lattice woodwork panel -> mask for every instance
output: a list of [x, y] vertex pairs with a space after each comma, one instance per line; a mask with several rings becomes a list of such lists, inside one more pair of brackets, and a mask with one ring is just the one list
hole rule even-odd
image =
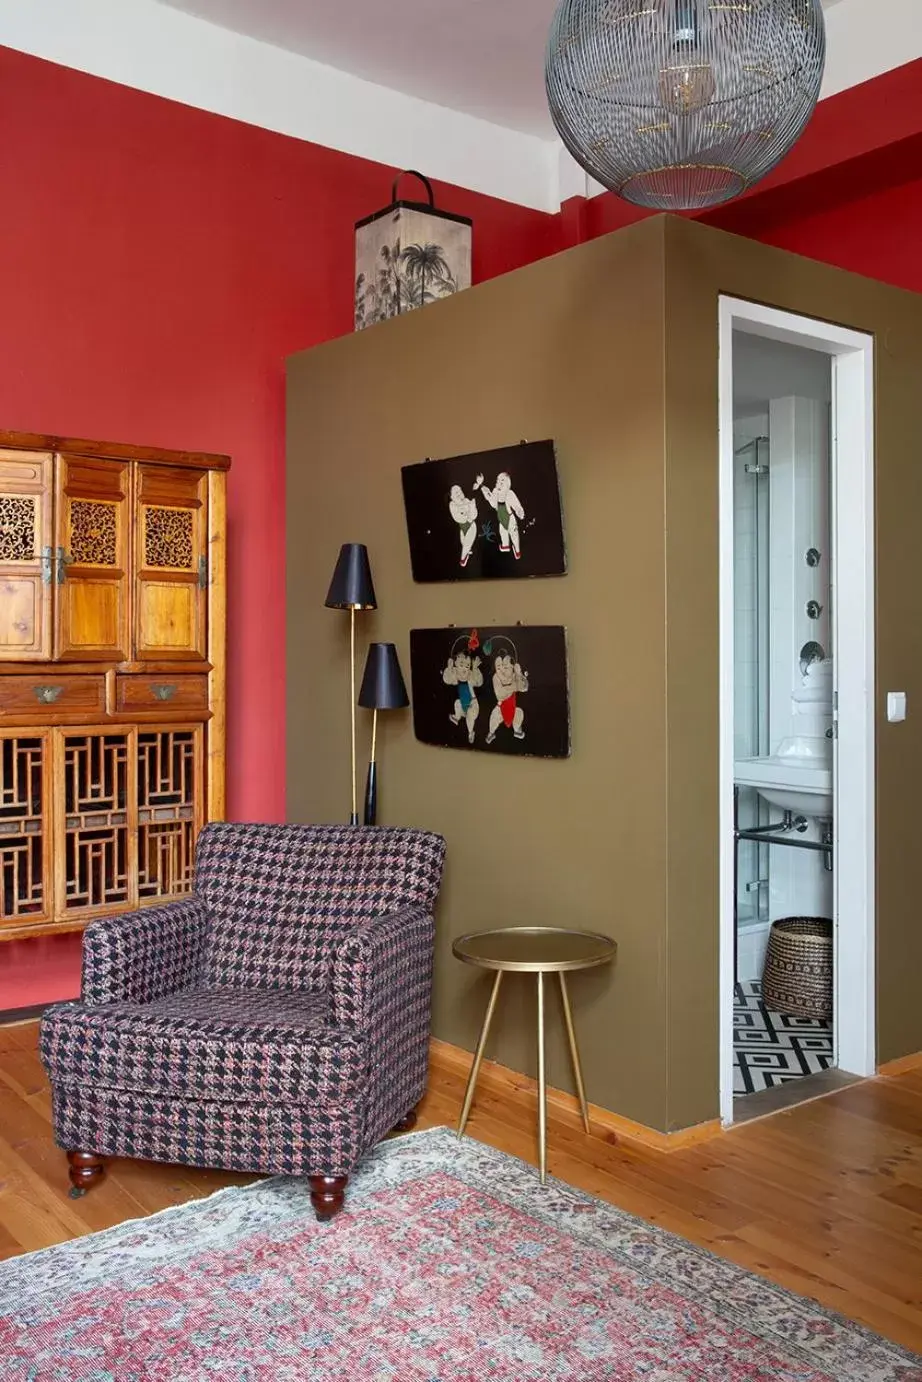
[[189, 510], [150, 506], [145, 509], [145, 566], [151, 568], [191, 570], [194, 564], [193, 513]]
[[197, 733], [192, 729], [138, 732], [139, 897], [143, 898], [188, 893], [192, 891], [195, 835]]
[[117, 566], [117, 531], [116, 508], [114, 503], [73, 498], [70, 505], [70, 557], [75, 564], [97, 566]]
[[0, 497], [0, 561], [11, 562], [31, 562], [36, 554], [36, 498], [6, 495]]
[[125, 734], [67, 734], [64, 739], [64, 800], [65, 822], [64, 846], [65, 892], [64, 905], [67, 910], [97, 908], [126, 902], [130, 899], [128, 794], [129, 788], [129, 743]]
[[0, 742], [0, 915], [4, 921], [41, 916], [46, 910], [48, 881], [45, 875], [43, 818], [44, 794], [43, 739], [36, 737], [7, 737]]

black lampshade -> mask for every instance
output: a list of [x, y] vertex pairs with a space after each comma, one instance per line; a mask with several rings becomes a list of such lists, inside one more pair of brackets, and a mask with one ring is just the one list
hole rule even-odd
[[325, 607], [340, 609], [377, 609], [376, 599], [367, 549], [364, 544], [348, 543], [341, 547], [325, 603]]
[[383, 710], [403, 708], [410, 704], [394, 643], [373, 642], [369, 645], [364, 673], [358, 700], [359, 705], [365, 708]]

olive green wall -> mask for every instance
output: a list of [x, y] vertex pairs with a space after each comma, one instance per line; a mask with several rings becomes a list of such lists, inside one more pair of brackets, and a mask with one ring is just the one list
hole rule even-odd
[[[669, 842], [667, 921], [668, 1110], [670, 1126], [684, 1126], [714, 1115], [717, 1050], [717, 796], [718, 730], [717, 599], [718, 297], [723, 293], [869, 332], [875, 336], [877, 867], [878, 1062], [922, 1049], [922, 932], [916, 875], [918, 774], [922, 761], [922, 466], [918, 457], [922, 406], [922, 297], [683, 219], [668, 218], [665, 227], [666, 370], [667, 660], [669, 677], [667, 791]], [[884, 714], [886, 689], [906, 689], [910, 714], [904, 724], [889, 724]]]
[[[609, 931], [620, 943], [617, 966], [572, 980], [590, 1099], [660, 1130], [688, 1126], [717, 1115], [718, 989], [717, 303], [720, 291], [876, 332], [879, 687], [907, 689], [911, 716], [903, 726], [878, 722], [880, 1060], [922, 1048], [922, 932], [913, 901], [915, 765], [922, 762], [922, 685], [922, 468], [916, 458], [922, 314], [919, 297], [684, 220], [657, 217], [485, 284], [424, 310], [291, 358], [288, 383], [288, 815], [291, 820], [348, 820], [348, 616], [322, 608], [339, 544], [364, 540], [370, 549], [380, 609], [359, 619], [359, 661], [370, 638], [396, 641], [408, 681], [411, 626], [557, 622], [568, 626], [574, 755], [566, 761], [511, 759], [417, 744], [408, 713], [381, 717], [379, 820], [440, 829], [449, 842], [446, 876], [439, 908], [433, 1034], [470, 1050], [475, 1043], [488, 984], [450, 956], [451, 938], [470, 929], [522, 921], [582, 925]], [[534, 581], [415, 585], [411, 579], [400, 480], [403, 463], [551, 436], [557, 444], [569, 561], [567, 577]], [[511, 1067], [534, 1074], [534, 984], [510, 981], [501, 1003], [489, 1054]], [[548, 1059], [551, 1083], [570, 1088], [569, 1068], [558, 1030]], [[360, 711], [360, 792], [367, 758], [369, 719]]]
[[[589, 1098], [651, 1126], [665, 1127], [665, 744], [662, 307], [662, 227], [640, 226], [475, 287], [441, 303], [292, 358], [288, 378], [288, 815], [291, 820], [348, 820], [347, 616], [322, 607], [339, 544], [363, 540], [369, 548], [380, 609], [360, 621], [361, 663], [368, 639], [395, 640], [408, 682], [410, 627], [526, 622], [566, 624], [569, 642], [573, 752], [569, 760], [518, 759], [430, 747], [415, 741], [409, 713], [379, 716], [380, 821], [432, 827], [448, 837], [447, 870], [439, 908], [433, 1034], [470, 1050], [475, 1043], [488, 988], [482, 977], [450, 956], [451, 939], [469, 930], [517, 922], [586, 926], [612, 933], [620, 943], [617, 966], [572, 978]], [[556, 440], [569, 562], [565, 578], [416, 586], [411, 578], [400, 474], [405, 463], [548, 437]], [[513, 1068], [534, 1073], [534, 980], [510, 979], [500, 1002], [490, 1054]], [[554, 1001], [548, 1078], [557, 1086], [572, 1087]], [[367, 763], [369, 716], [360, 711], [360, 779]]]

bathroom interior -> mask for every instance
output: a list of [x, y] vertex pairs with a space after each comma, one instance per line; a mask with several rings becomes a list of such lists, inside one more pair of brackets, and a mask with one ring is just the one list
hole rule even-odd
[[734, 590], [734, 859], [735, 865], [734, 1116], [809, 1096], [835, 1064], [832, 964], [834, 945], [834, 678], [830, 432], [832, 371], [829, 355], [741, 331], [733, 331], [734, 468], [733, 489]]

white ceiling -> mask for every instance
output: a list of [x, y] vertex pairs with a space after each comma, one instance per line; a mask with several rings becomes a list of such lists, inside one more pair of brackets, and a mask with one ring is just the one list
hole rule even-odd
[[[226, 0], [160, 0], [174, 8], [384, 86], [530, 134], [550, 139], [554, 133], [547, 111], [543, 79], [544, 45], [557, 0], [228, 0]], [[841, 0], [822, 0], [826, 9]]]
[[381, 85], [525, 132], [548, 138], [554, 136], [544, 97], [543, 74], [544, 45], [557, 0], [229, 0], [227, 0], [161, 0], [173, 7]]

